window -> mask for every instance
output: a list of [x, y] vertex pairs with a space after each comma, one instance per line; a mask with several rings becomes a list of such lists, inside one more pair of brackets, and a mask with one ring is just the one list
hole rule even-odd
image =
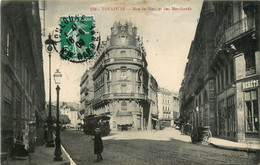
[[222, 101], [219, 101], [218, 106], [218, 117], [219, 121], [218, 119], [219, 125], [219, 134], [221, 135], [225, 135], [225, 116], [226, 118], [225, 113], [225, 111], [224, 100], [220, 100]]
[[121, 93], [126, 93], [127, 92], [126, 89], [127, 89], [127, 85], [123, 83], [122, 85], [121, 83]]
[[246, 66], [246, 76], [248, 76], [254, 74], [255, 74], [255, 54], [253, 52], [249, 52], [251, 53], [245, 54], [244, 58], [245, 56]]
[[230, 81], [233, 82], [234, 80], [234, 69], [233, 60], [230, 64]]
[[4, 110], [2, 114], [4, 117], [9, 117], [11, 112], [11, 104], [9, 102], [5, 101], [4, 102]]
[[[215, 97], [215, 88], [216, 84], [215, 86], [216, 83], [214, 79], [213, 80], [209, 80], [209, 98], [211, 98]], [[208, 99], [208, 97], [205, 97], [205, 103]], [[207, 96], [207, 92], [205, 95]]]
[[249, 132], [258, 132], [259, 130], [259, 122], [258, 113], [259, 115], [257, 94], [256, 90], [252, 90], [252, 91], [245, 92], [245, 101], [246, 119], [246, 131]]
[[234, 134], [236, 129], [235, 126], [236, 126], [235, 121], [235, 101], [234, 103], [235, 98], [233, 94], [231, 97], [230, 95], [227, 99], [227, 124], [228, 136], [231, 136], [230, 132], [234, 132]]
[[217, 77], [218, 79], [218, 91], [222, 90], [220, 88], [220, 75], [219, 73]]
[[125, 43], [126, 39], [126, 36], [122, 35], [124, 36], [120, 36], [121, 42], [124, 43]]
[[123, 56], [127, 55], [126, 54], [126, 51], [122, 51], [119, 53]]
[[121, 105], [121, 109], [122, 111], [126, 111], [127, 109], [127, 103], [126, 102], [122, 102]]
[[228, 71], [228, 67], [226, 67], [225, 70], [225, 85], [227, 86], [229, 83], [229, 78]]
[[16, 109], [14, 110], [15, 114], [14, 117], [17, 118], [21, 117], [21, 110], [22, 112], [21, 107], [21, 101], [17, 99], [16, 102]]
[[125, 70], [121, 70], [121, 80], [125, 80], [126, 78], [126, 71]]
[[232, 7], [230, 7], [228, 13], [228, 27], [231, 27], [233, 23], [233, 17], [232, 12], [233, 14]]
[[221, 73], [221, 90], [224, 89], [224, 70], [222, 70]]

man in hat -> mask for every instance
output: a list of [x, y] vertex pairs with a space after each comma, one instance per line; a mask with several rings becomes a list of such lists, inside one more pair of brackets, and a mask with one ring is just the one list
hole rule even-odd
[[94, 154], [97, 154], [97, 162], [102, 161], [103, 159], [101, 155], [101, 154], [103, 151], [103, 143], [101, 137], [101, 132], [100, 128], [96, 128], [95, 131], [95, 135], [93, 139], [94, 141]]

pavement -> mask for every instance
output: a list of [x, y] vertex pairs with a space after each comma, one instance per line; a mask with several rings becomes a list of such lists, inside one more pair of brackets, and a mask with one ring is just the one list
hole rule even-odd
[[62, 146], [62, 155], [60, 156], [64, 159], [61, 161], [55, 161], [53, 160], [55, 156], [54, 157], [54, 153], [55, 147], [51, 147], [39, 146], [37, 148], [36, 146], [35, 152], [31, 153], [29, 153], [29, 158], [25, 160], [15, 160], [10, 158], [9, 157], [7, 161], [2, 162], [2, 165], [73, 165], [73, 162], [70, 157], [64, 149]]
[[[112, 140], [110, 139], [116, 140], [129, 139], [127, 140], [136, 139], [156, 140], [165, 141], [169, 141], [173, 139], [185, 142], [191, 142], [190, 136], [186, 135], [182, 135], [178, 129], [174, 128], [167, 127], [163, 130], [157, 131], [149, 131], [147, 130], [145, 134], [141, 131], [131, 132], [123, 132], [117, 133], [119, 132], [112, 133], [108, 136], [101, 138], [104, 140]], [[75, 165], [69, 154], [68, 154], [62, 146], [62, 155], [63, 161], [53, 161], [55, 147], [50, 147], [40, 146], [35, 148], [35, 152], [29, 154], [29, 158], [25, 160], [14, 160], [9, 158], [7, 163], [6, 161], [2, 162], [2, 165], [8, 164], [11, 165], [47, 165], [45, 164], [52, 165]], [[260, 151], [260, 144], [253, 144], [239, 143], [214, 137], [210, 139], [210, 145], [220, 148], [227, 149], [243, 151]]]
[[217, 147], [225, 149], [237, 150], [242, 151], [250, 151], [248, 152], [252, 151], [256, 151], [260, 152], [260, 144], [241, 143], [231, 141], [223, 139], [215, 138], [211, 138], [210, 144]]
[[[172, 139], [178, 140], [186, 142], [191, 142], [191, 140], [190, 136], [186, 135], [182, 135], [180, 131], [176, 128], [166, 127], [165, 129], [158, 131], [149, 131], [147, 130], [145, 135], [141, 132], [143, 131], [138, 131], [133, 134], [133, 132], [122, 132], [118, 134], [116, 132], [114, 135], [112, 131], [111, 135], [112, 134], [111, 136], [107, 136], [102, 138], [104, 140], [115, 139], [113, 140], [132, 139], [141, 139], [154, 140], [169, 141]], [[260, 144], [256, 144], [242, 143], [234, 142], [229, 140], [213, 137], [209, 140], [209, 144], [215, 147], [226, 149], [242, 151], [259, 151], [260, 153]]]

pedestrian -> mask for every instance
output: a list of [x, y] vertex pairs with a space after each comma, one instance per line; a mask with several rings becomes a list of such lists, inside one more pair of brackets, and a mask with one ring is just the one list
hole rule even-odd
[[47, 124], [44, 124], [44, 143], [47, 143], [47, 135], [48, 129]]
[[101, 136], [101, 132], [100, 128], [96, 128], [95, 131], [95, 135], [93, 139], [94, 141], [94, 154], [98, 155], [97, 156], [97, 162], [102, 161], [103, 159], [101, 155], [101, 154], [103, 151], [103, 144]]

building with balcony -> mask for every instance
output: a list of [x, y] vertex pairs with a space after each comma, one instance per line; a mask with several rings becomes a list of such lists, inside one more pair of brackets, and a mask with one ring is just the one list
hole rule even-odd
[[34, 151], [36, 135], [36, 129], [43, 127], [44, 121], [46, 117], [45, 114], [45, 92], [44, 87], [43, 64], [42, 51], [41, 28], [39, 13], [39, 6], [38, 1], [24, 1], [20, 2], [10, 1], [2, 1], [1, 4], [1, 91], [1, 152], [6, 152], [14, 145], [10, 143], [14, 138], [23, 142], [29, 151]]
[[260, 69], [260, 35], [259, 31], [260, 19], [260, 13], [259, 2], [247, 1], [237, 1], [220, 2], [204, 1], [201, 12], [194, 39], [191, 45], [180, 91], [180, 106], [182, 123], [192, 123], [193, 127], [205, 126], [209, 126], [213, 135], [222, 138], [240, 142], [259, 142], [259, 134], [260, 103], [258, 98], [260, 93], [259, 85]]
[[94, 61], [92, 58], [89, 62], [88, 60], [88, 67], [84, 73], [81, 78], [80, 87], [80, 109], [81, 113], [85, 115], [86, 116], [90, 115], [93, 113], [93, 109], [92, 104], [94, 97], [94, 88], [92, 76], [93, 74], [93, 69]]
[[[151, 123], [150, 102], [148, 95], [149, 74], [147, 70], [146, 54], [140, 38], [137, 34], [137, 29], [130, 21], [123, 24], [116, 21], [111, 29], [111, 35], [105, 42], [104, 40], [95, 56], [94, 72], [92, 77], [94, 82], [94, 99], [92, 103], [93, 110], [93, 114], [101, 115], [102, 114], [108, 114], [111, 116], [110, 123], [111, 130], [142, 130], [147, 128], [151, 128]], [[156, 81], [154, 80], [151, 85], [156, 92]], [[151, 94], [152, 101], [155, 94]], [[154, 100], [153, 107], [156, 105]]]
[[149, 77], [148, 88], [149, 88], [148, 93], [148, 97], [150, 104], [150, 108], [148, 122], [148, 129], [151, 130], [151, 129], [154, 130], [157, 128], [155, 127], [159, 125], [158, 115], [159, 117], [158, 104], [158, 93], [157, 95], [158, 89], [158, 84], [155, 78], [150, 74], [149, 73]]
[[[174, 119], [175, 119], [177, 118], [179, 110], [178, 102], [178, 97], [177, 93], [172, 92], [164, 88], [159, 88], [158, 93], [158, 104], [159, 118], [160, 124], [167, 127], [169, 126], [173, 126], [174, 124]], [[174, 114], [176, 115], [175, 118], [174, 118]]]

